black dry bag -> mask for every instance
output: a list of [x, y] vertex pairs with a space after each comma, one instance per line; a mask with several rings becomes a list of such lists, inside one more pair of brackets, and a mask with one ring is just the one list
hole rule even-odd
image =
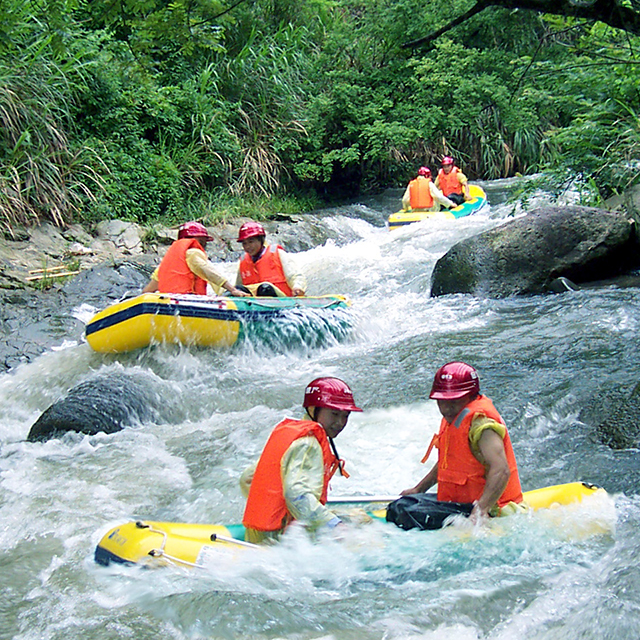
[[473, 507], [472, 503], [445, 502], [437, 500], [435, 494], [422, 493], [403, 496], [387, 506], [386, 520], [395, 524], [399, 527], [406, 530], [416, 528], [424, 530], [432, 530], [442, 528], [449, 517], [462, 514], [466, 516], [470, 515]]

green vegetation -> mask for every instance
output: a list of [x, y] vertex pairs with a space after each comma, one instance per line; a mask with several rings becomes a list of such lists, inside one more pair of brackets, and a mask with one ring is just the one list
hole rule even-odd
[[316, 208], [324, 201], [406, 183], [419, 164], [436, 166], [443, 153], [453, 154], [470, 177], [487, 179], [542, 172], [560, 188], [569, 183], [583, 186], [585, 202], [594, 203], [635, 183], [640, 159], [639, 38], [604, 25], [518, 10], [488, 8], [439, 38], [430, 50], [403, 46], [439, 28], [471, 7], [471, 0], [442, 3], [431, 0], [179, 0], [173, 2], [124, 0], [102, 3], [1, 0], [0, 5], [0, 224], [5, 230], [47, 218], [57, 224], [115, 218], [173, 223], [193, 217], [207, 222], [243, 214], [258, 218]]

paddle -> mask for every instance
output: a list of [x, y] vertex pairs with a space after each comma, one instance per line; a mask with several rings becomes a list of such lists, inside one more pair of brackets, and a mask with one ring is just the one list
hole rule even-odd
[[391, 502], [399, 498], [397, 495], [375, 495], [371, 496], [340, 496], [331, 498], [327, 500], [327, 504], [353, 504], [362, 503]]

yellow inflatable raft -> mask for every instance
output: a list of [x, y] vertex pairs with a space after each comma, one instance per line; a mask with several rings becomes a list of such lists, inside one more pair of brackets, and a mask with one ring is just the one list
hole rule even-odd
[[[206, 560], [223, 550], [238, 549], [244, 546], [255, 547], [244, 541], [244, 529], [242, 525], [212, 525], [146, 521], [133, 521], [114, 527], [103, 536], [95, 550], [94, 560], [101, 565], [108, 565], [113, 562], [132, 564], [175, 564], [187, 566], [202, 566]], [[582, 502], [584, 498], [599, 494], [607, 495], [604, 490], [593, 485], [579, 482], [575, 482], [524, 492], [524, 499], [534, 510], [547, 509]], [[337, 500], [336, 502], [355, 504], [365, 502], [371, 502], [373, 498]], [[368, 512], [373, 518], [384, 520], [386, 509]]]
[[305, 332], [331, 332], [339, 334], [345, 330], [345, 314], [331, 316], [332, 311], [346, 308], [350, 305], [344, 296], [330, 295], [317, 297], [275, 298], [256, 297], [240, 298], [173, 294], [147, 293], [115, 303], [96, 314], [86, 326], [85, 333], [88, 344], [96, 351], [104, 353], [119, 353], [164, 343], [206, 347], [229, 347], [250, 333], [270, 331], [295, 319], [295, 315], [309, 310]]
[[448, 210], [443, 210], [436, 212], [411, 210], [406, 211], [402, 210], [390, 215], [388, 219], [388, 225], [390, 231], [425, 219], [448, 219], [452, 220], [467, 216], [476, 213], [487, 204], [487, 198], [486, 194], [482, 188], [476, 185], [469, 185], [469, 190], [471, 199], [456, 207]]

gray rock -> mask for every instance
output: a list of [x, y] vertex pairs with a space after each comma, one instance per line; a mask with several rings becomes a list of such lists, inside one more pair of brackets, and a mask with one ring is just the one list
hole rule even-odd
[[134, 261], [108, 262], [84, 271], [64, 284], [56, 284], [51, 290], [39, 291], [28, 289], [2, 289], [2, 273], [0, 269], [0, 371], [5, 371], [32, 360], [52, 347], [69, 340], [82, 341], [84, 333], [84, 324], [72, 315], [71, 311], [84, 303], [92, 304], [99, 310], [130, 292], [139, 293], [142, 287], [147, 283], [155, 265], [155, 257], [140, 256]]
[[604, 444], [614, 449], [637, 448], [640, 444], [640, 384], [634, 388], [624, 385], [615, 386], [602, 390], [584, 407], [579, 416], [580, 420], [594, 429], [599, 440]]
[[143, 374], [137, 376], [121, 373], [112, 373], [83, 382], [71, 389], [67, 395], [49, 407], [32, 426], [27, 437], [28, 441], [41, 441], [62, 435], [70, 431], [93, 435], [101, 432], [114, 433], [126, 427], [158, 419], [156, 407], [158, 403], [158, 396], [150, 382], [150, 377]]
[[126, 254], [137, 254], [142, 253], [143, 249], [142, 239], [146, 233], [138, 224], [117, 220], [101, 221], [97, 226], [97, 230], [99, 238], [108, 242], [112, 242], [115, 247]]
[[76, 300], [78, 305], [84, 302], [93, 304], [99, 309], [105, 307], [128, 293], [134, 292], [138, 294], [147, 283], [155, 267], [156, 261], [153, 256], [141, 256], [134, 260], [121, 260], [114, 262], [106, 262], [91, 269], [84, 271], [63, 285], [62, 289], [69, 299]]
[[436, 264], [432, 278], [431, 296], [435, 296], [457, 293], [468, 293], [498, 298], [514, 295], [543, 293], [549, 290], [551, 282], [559, 278], [565, 278], [578, 285], [587, 282], [612, 278], [640, 266], [640, 245], [637, 240], [634, 221], [620, 214], [589, 207], [567, 206], [541, 208], [501, 226], [456, 244]]
[[84, 324], [67, 312], [68, 302], [64, 294], [59, 290], [54, 293], [29, 290], [11, 290], [9, 291], [0, 291], [0, 370], [7, 370], [15, 367], [24, 362], [30, 361], [53, 346], [61, 344], [64, 340], [81, 340], [84, 330]]
[[30, 241], [33, 246], [37, 247], [39, 251], [48, 256], [55, 259], [61, 259], [64, 255], [70, 243], [61, 233], [59, 229], [49, 223], [46, 223], [34, 228], [31, 231]]

